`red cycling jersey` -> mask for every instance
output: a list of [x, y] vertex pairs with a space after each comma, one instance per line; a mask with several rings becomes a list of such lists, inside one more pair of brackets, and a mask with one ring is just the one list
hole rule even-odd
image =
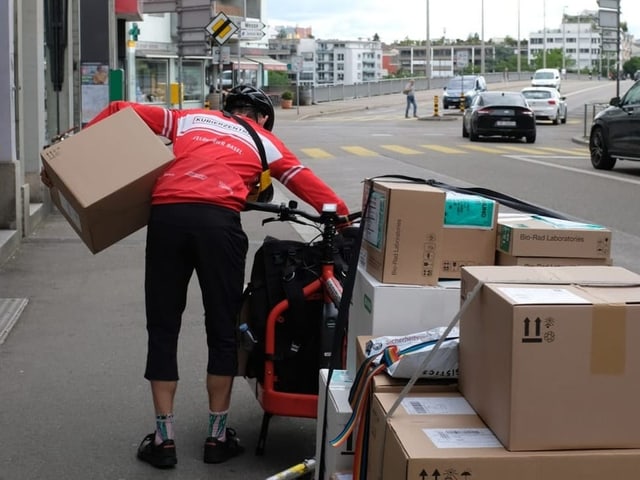
[[[173, 144], [174, 160], [157, 180], [152, 196], [152, 204], [187, 203], [211, 203], [242, 212], [249, 191], [256, 182], [262, 170], [261, 160], [255, 143], [245, 128], [219, 111], [197, 109], [179, 110], [116, 100], [89, 122], [88, 127], [123, 108], [131, 107], [154, 132], [169, 139]], [[347, 205], [321, 180], [310, 170], [300, 163], [296, 156], [273, 134], [249, 118], [242, 117], [252, 125], [262, 140], [271, 174], [292, 192], [320, 212], [324, 203], [337, 203], [339, 214], [344, 215], [348, 213]]]

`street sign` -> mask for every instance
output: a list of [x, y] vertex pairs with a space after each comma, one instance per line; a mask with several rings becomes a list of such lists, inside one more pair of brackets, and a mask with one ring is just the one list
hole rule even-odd
[[205, 29], [213, 38], [217, 44], [221, 45], [225, 43], [232, 35], [238, 31], [238, 26], [231, 21], [225, 14], [221, 12], [212, 19], [209, 24], [206, 25]]
[[258, 40], [262, 38], [265, 34], [263, 30], [266, 25], [262, 22], [258, 20], [244, 20], [241, 22], [241, 26], [239, 34], [239, 38], [242, 40]]
[[266, 25], [262, 22], [258, 20], [246, 20], [241, 22], [241, 27], [242, 29], [255, 30], [262, 30], [264, 29]]
[[[221, 47], [216, 47], [212, 48], [211, 53], [212, 57], [212, 61], [216, 63], [231, 63], [231, 52], [230, 47], [226, 46]], [[219, 56], [222, 55], [222, 58]]]
[[264, 31], [260, 30], [259, 30], [240, 29], [239, 36], [240, 40], [258, 40], [264, 37], [265, 33]]
[[613, 11], [603, 10], [599, 10], [598, 14], [599, 20], [599, 26], [602, 28], [618, 28], [618, 16], [617, 12]]
[[611, 9], [618, 10], [620, 6], [620, 0], [598, 0], [598, 4], [599, 8]]

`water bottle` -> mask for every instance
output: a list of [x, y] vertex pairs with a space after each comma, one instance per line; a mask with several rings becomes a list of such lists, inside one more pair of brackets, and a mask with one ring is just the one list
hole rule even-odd
[[243, 348], [247, 351], [251, 351], [255, 346], [258, 342], [251, 331], [247, 323], [241, 323], [238, 328]]

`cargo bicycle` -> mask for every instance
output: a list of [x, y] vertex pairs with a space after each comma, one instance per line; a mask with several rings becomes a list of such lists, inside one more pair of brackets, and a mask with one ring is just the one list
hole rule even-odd
[[[319, 235], [310, 242], [283, 240], [267, 237], [255, 256], [251, 280], [247, 286], [245, 306], [252, 303], [251, 296], [259, 297], [254, 272], [262, 261], [279, 264], [277, 275], [267, 279], [265, 283], [284, 285], [264, 310], [253, 313], [250, 327], [256, 345], [249, 354], [249, 364], [253, 364], [245, 376], [256, 378], [254, 393], [264, 412], [256, 452], [257, 456], [264, 453], [270, 418], [274, 416], [317, 418], [318, 388], [318, 372], [320, 368], [343, 368], [346, 335], [336, 329], [339, 308], [343, 292], [342, 284], [347, 275], [349, 255], [353, 250], [358, 228], [352, 224], [361, 217], [361, 211], [345, 216], [337, 215], [335, 204], [326, 204], [320, 214], [310, 213], [299, 208], [296, 201], [281, 204], [248, 202], [244, 210], [270, 213], [275, 215], [262, 221], [263, 225], [270, 222], [289, 222], [314, 227]], [[336, 341], [341, 352], [334, 358]], [[290, 288], [297, 283], [297, 289]]]

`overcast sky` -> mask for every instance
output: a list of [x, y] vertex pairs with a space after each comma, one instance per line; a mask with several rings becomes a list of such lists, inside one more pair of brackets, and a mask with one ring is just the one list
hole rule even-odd
[[[271, 28], [281, 25], [311, 27], [315, 39], [346, 39], [371, 38], [376, 32], [384, 43], [391, 43], [396, 40], [426, 38], [427, 22], [426, 6], [429, 2], [429, 22], [430, 38], [435, 39], [443, 37], [465, 39], [476, 32], [482, 38], [482, 6], [484, 2], [484, 38], [511, 36], [515, 39], [527, 39], [529, 31], [537, 31], [545, 28], [561, 28], [562, 10], [571, 15], [576, 15], [585, 10], [598, 10], [598, 0], [390, 0], [263, 0], [265, 22]], [[630, 33], [640, 39], [640, 0], [620, 0], [621, 12], [621, 21], [627, 21]]]

